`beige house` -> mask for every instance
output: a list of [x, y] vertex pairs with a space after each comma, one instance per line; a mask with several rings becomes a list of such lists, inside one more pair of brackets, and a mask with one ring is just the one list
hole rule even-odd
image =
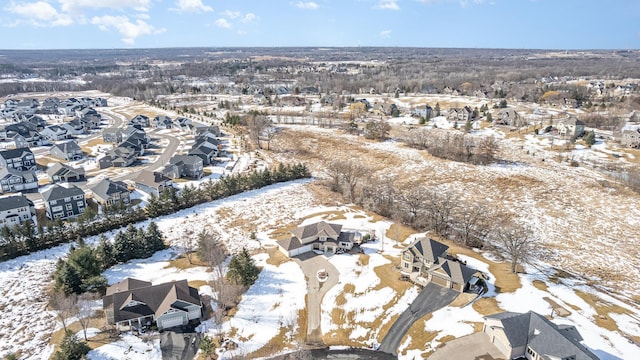
[[498, 113], [496, 118], [493, 123], [497, 125], [516, 126], [521, 126], [521, 116], [513, 109], [506, 108], [508, 109], [501, 109]]
[[469, 106], [466, 106], [462, 108], [453, 108], [449, 109], [447, 116], [448, 121], [456, 121], [465, 122], [473, 119], [473, 112]]
[[639, 147], [640, 145], [640, 131], [636, 130], [623, 130], [621, 134], [620, 141], [622, 145], [630, 147]]
[[461, 292], [468, 290], [477, 277], [478, 271], [469, 267], [454, 257], [447, 254], [448, 246], [441, 243], [435, 240], [424, 237], [417, 239], [403, 251], [401, 259], [401, 272], [406, 275], [413, 281], [421, 285], [432, 283]]
[[491, 343], [508, 359], [549, 360], [595, 360], [599, 358], [589, 350], [581, 343], [583, 339], [575, 327], [570, 325], [556, 325], [540, 314], [531, 311], [526, 313], [519, 313], [505, 312], [485, 317], [483, 332], [487, 334]]
[[575, 138], [579, 137], [583, 135], [585, 131], [585, 124], [581, 121], [574, 117], [570, 117], [559, 121], [556, 127], [560, 136], [571, 138]]
[[361, 240], [361, 234], [356, 231], [343, 231], [342, 225], [328, 223], [320, 220], [320, 222], [298, 227], [291, 231], [292, 236], [278, 242], [279, 250], [288, 257], [291, 257], [315, 250], [323, 252], [335, 253], [339, 251], [347, 251], [352, 249], [353, 245]]

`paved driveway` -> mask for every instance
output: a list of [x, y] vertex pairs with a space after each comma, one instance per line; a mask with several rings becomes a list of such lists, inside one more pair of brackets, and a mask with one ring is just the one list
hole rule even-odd
[[193, 332], [185, 332], [165, 331], [160, 334], [160, 339], [162, 355], [162, 360], [192, 360], [199, 347], [200, 341], [200, 335]]
[[[322, 255], [318, 255], [312, 252], [306, 253], [294, 258], [294, 259], [300, 266], [307, 279], [307, 293], [308, 297], [307, 306], [308, 316], [307, 343], [321, 345], [323, 345], [321, 327], [321, 304], [323, 297], [330, 288], [337, 284], [339, 277], [339, 271]], [[327, 280], [323, 283], [320, 283], [317, 278], [317, 271], [321, 269], [325, 269], [329, 275]]]
[[466, 336], [446, 342], [443, 347], [436, 350], [432, 355], [427, 358], [430, 360], [447, 360], [451, 359], [462, 360], [505, 360], [504, 356], [490, 341], [489, 337], [484, 331]]
[[427, 314], [437, 310], [451, 303], [459, 294], [457, 291], [445, 288], [429, 282], [423, 289], [407, 310], [403, 312], [392, 326], [383, 340], [378, 350], [393, 355], [397, 355], [397, 349], [402, 339], [413, 323]]

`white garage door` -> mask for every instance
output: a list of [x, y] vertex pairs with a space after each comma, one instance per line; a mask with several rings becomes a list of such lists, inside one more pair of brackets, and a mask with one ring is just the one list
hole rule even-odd
[[299, 248], [295, 249], [289, 251], [289, 256], [291, 257], [295, 256], [308, 252], [312, 250], [312, 245], [307, 245]]
[[499, 340], [501, 339], [499, 339], [494, 336], [492, 340], [492, 341], [496, 346], [503, 354], [508, 355], [511, 353], [508, 347]]
[[164, 329], [176, 326], [179, 326], [183, 324], [183, 320], [181, 316], [179, 317], [174, 317], [167, 319], [162, 320], [161, 323], [161, 327]]

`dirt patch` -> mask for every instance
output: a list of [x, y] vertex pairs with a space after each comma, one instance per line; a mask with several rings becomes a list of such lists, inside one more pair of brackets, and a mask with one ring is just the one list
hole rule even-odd
[[542, 291], [548, 292], [548, 287], [546, 283], [540, 280], [534, 280], [532, 283], [534, 287]]
[[386, 238], [394, 240], [401, 243], [405, 241], [409, 236], [414, 234], [418, 231], [410, 227], [402, 224], [398, 222], [394, 222], [388, 229], [385, 234]]
[[500, 308], [495, 297], [487, 297], [485, 298], [481, 298], [474, 302], [472, 306], [474, 310], [475, 310], [479, 313], [484, 316], [492, 315], [506, 311], [504, 309]]
[[345, 213], [344, 211], [336, 210], [334, 211], [327, 211], [315, 213], [313, 213], [304, 217], [303, 220], [305, 220], [317, 217], [321, 217], [323, 220], [328, 221], [346, 220]]
[[596, 324], [600, 327], [613, 331], [620, 331], [617, 323], [608, 315], [612, 313], [623, 314], [628, 314], [631, 312], [624, 308], [606, 301], [593, 294], [588, 293], [578, 290], [574, 290], [577, 295], [594, 308], [597, 314], [594, 318]]
[[572, 313], [557, 303], [552, 299], [548, 297], [543, 297], [543, 301], [544, 300], [550, 304], [554, 312], [557, 316], [564, 317], [568, 316]]
[[[425, 331], [425, 322], [429, 321], [432, 317], [432, 314], [428, 314], [422, 318], [418, 320], [412, 325], [403, 338], [400, 343], [404, 344], [409, 337], [411, 339], [406, 349], [424, 349], [426, 348], [428, 344], [436, 338], [438, 334], [437, 332], [429, 331]], [[426, 351], [421, 354], [423, 358], [426, 358], [434, 352], [432, 351]], [[407, 354], [406, 350], [405, 350], [398, 354], [403, 356]]]
[[269, 257], [266, 262], [271, 265], [278, 266], [289, 261], [291, 261], [291, 259], [286, 256], [281, 252], [279, 251], [277, 247], [275, 247], [271, 249], [266, 250], [269, 255]]
[[209, 265], [205, 262], [199, 259], [198, 255], [195, 253], [190, 254], [191, 262], [185, 255], [181, 255], [176, 259], [168, 261], [170, 262], [164, 268], [169, 268], [173, 267], [182, 270], [198, 267], [208, 267]]

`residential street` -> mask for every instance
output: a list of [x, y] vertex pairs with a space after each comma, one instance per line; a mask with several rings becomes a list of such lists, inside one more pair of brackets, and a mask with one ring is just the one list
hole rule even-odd
[[449, 304], [460, 294], [456, 291], [432, 283], [428, 283], [414, 301], [400, 316], [392, 326], [377, 350], [397, 356], [397, 350], [403, 337], [412, 325], [418, 320], [424, 316]]

